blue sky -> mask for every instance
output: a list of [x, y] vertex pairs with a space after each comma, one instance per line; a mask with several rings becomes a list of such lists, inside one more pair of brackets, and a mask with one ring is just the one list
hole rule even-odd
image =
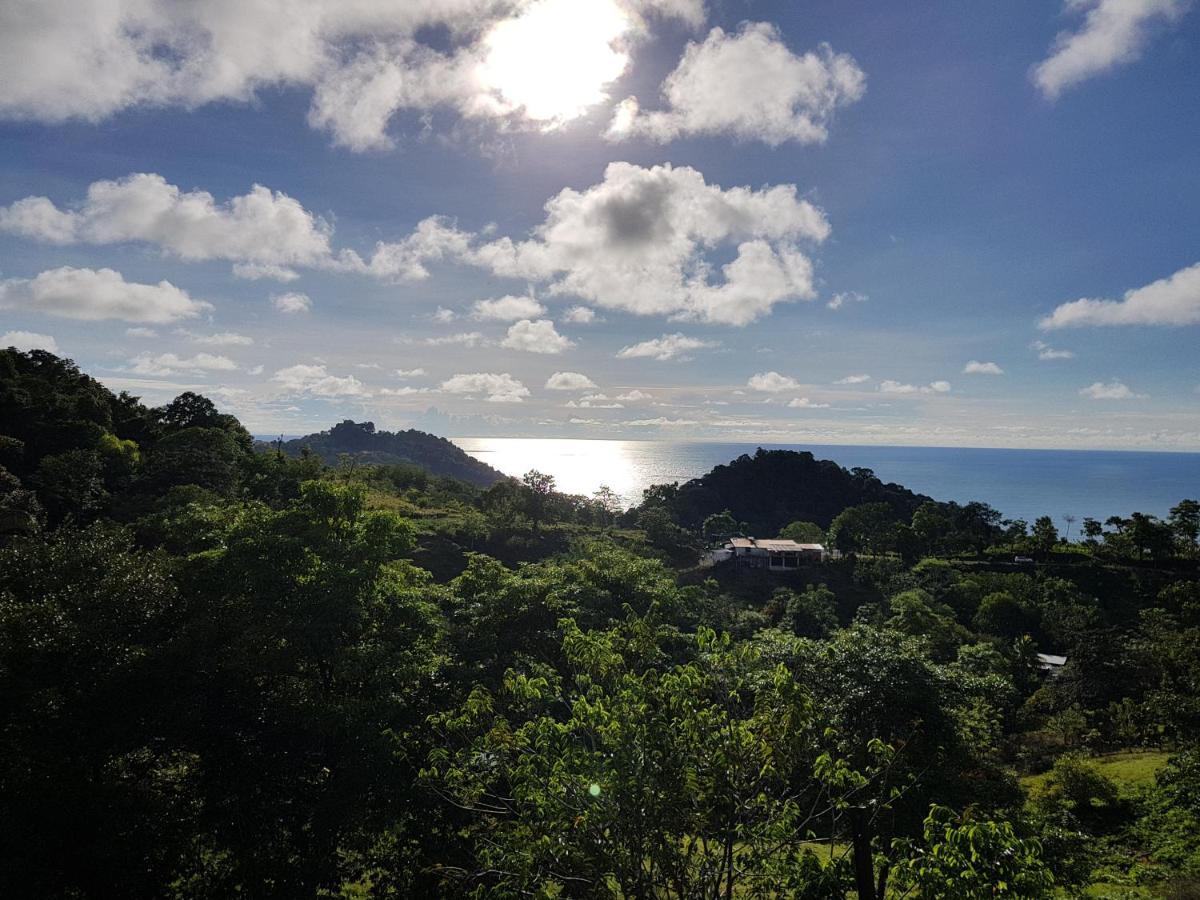
[[889, 4], [640, 0], [291, 0], [180, 5], [160, 0], [0, 0], [0, 340], [55, 348], [110, 385], [158, 403], [185, 389], [202, 390], [258, 433], [307, 433], [348, 417], [451, 434], [1200, 450], [1200, 12], [1182, 0]]

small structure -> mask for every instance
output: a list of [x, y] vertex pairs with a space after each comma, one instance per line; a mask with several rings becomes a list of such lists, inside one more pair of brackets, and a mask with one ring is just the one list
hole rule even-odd
[[828, 556], [822, 544], [803, 544], [792, 540], [780, 539], [758, 539], [747, 537], [734, 537], [724, 545], [729, 551], [733, 562], [739, 567], [761, 569], [778, 572], [797, 569], [803, 564], [823, 562]]
[[1066, 656], [1038, 653], [1036, 655], [1038, 669], [1045, 674], [1052, 677], [1060, 674], [1067, 661]]

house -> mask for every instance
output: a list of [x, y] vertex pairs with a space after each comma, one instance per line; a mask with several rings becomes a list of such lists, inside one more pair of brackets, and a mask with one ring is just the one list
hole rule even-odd
[[827, 553], [822, 544], [803, 544], [792, 540], [778, 539], [759, 539], [744, 537], [734, 537], [724, 545], [735, 564], [740, 567], [784, 571], [799, 568], [802, 564], [819, 563], [827, 559]]
[[1038, 653], [1036, 656], [1038, 669], [1049, 676], [1056, 676], [1061, 672], [1067, 661], [1066, 656]]

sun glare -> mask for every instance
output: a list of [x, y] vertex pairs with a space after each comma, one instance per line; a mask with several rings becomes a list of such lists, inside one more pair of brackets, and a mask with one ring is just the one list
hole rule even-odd
[[618, 43], [634, 27], [629, 15], [613, 0], [538, 0], [516, 17], [497, 24], [485, 37], [485, 55], [479, 72], [484, 83], [514, 109], [519, 109], [529, 118], [552, 128], [583, 114], [590, 107], [607, 100], [606, 86], [623, 73], [630, 59]]

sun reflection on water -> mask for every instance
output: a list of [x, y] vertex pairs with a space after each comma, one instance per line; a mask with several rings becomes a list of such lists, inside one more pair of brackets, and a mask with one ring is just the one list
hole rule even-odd
[[640, 482], [632, 451], [634, 442], [609, 440], [490, 438], [464, 438], [453, 441], [468, 453], [506, 474], [519, 477], [533, 468], [554, 475], [558, 490], [566, 493], [590, 495], [602, 485], [612, 488], [627, 503], [640, 502]]

